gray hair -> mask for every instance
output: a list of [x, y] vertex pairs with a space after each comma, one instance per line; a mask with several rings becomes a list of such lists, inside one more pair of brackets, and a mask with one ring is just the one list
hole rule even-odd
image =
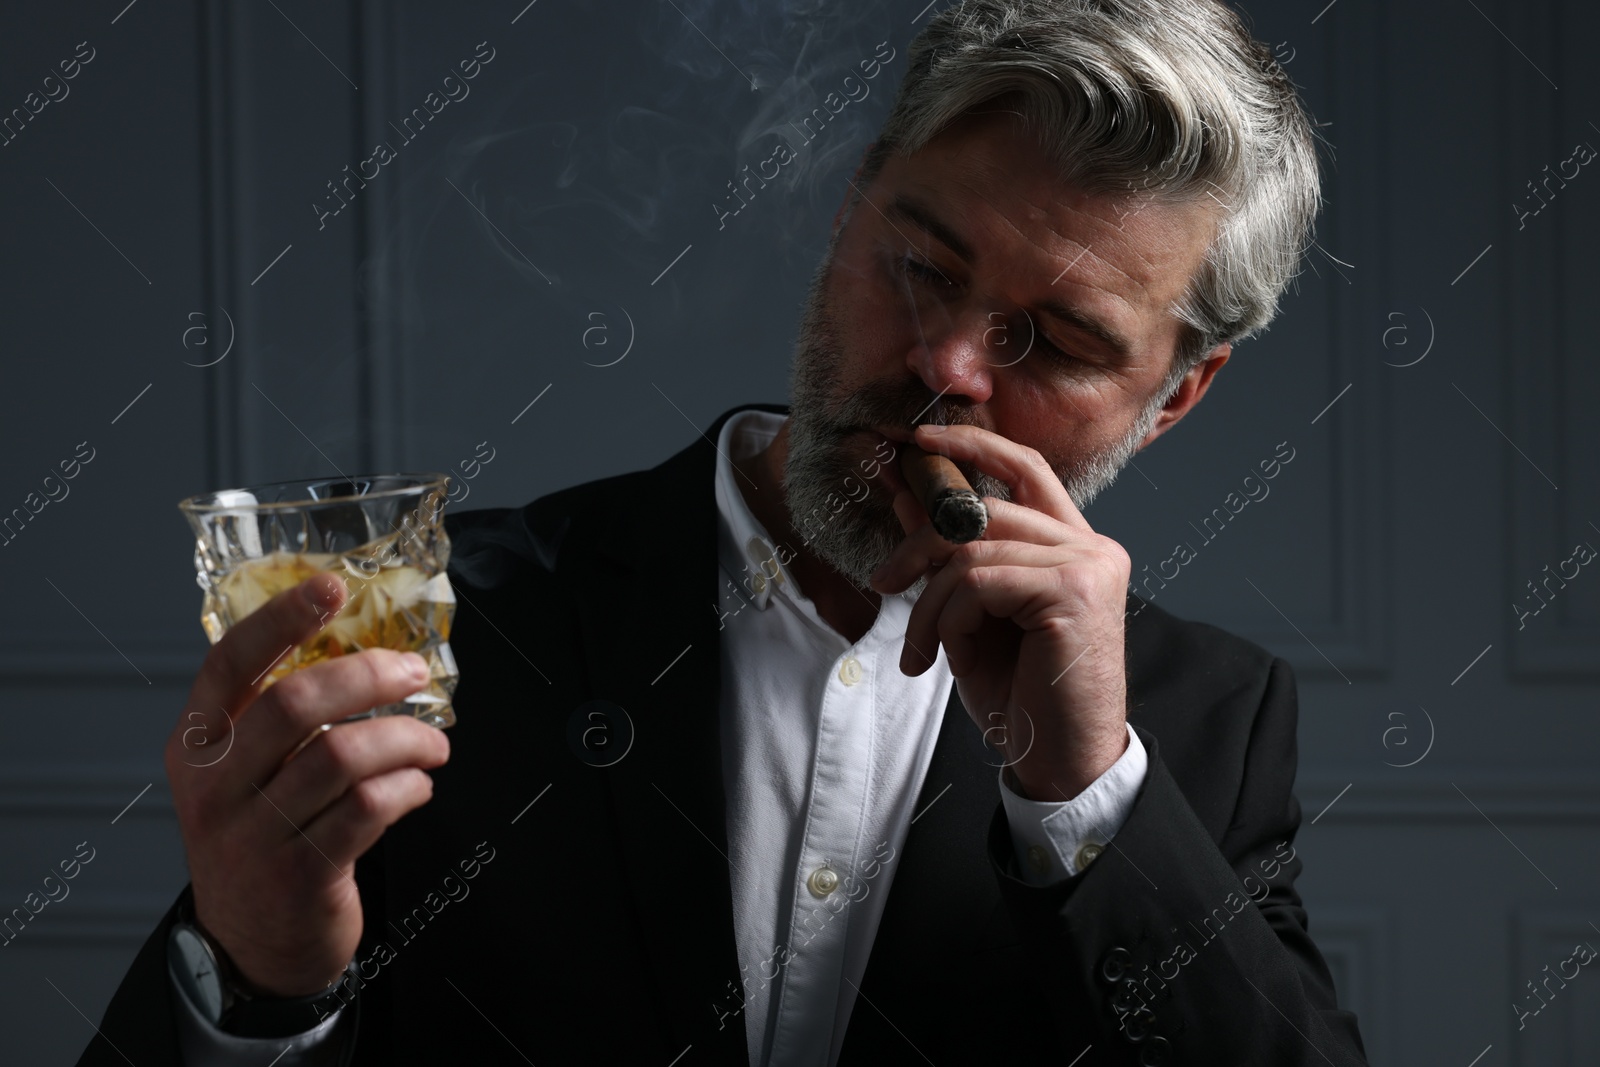
[[1173, 364], [1159, 394], [1169, 396], [1185, 373], [1219, 344], [1243, 339], [1265, 328], [1276, 315], [1279, 297], [1297, 272], [1321, 200], [1314, 128], [1294, 86], [1267, 46], [1252, 37], [1233, 10], [1218, 0], [966, 0], [934, 17], [909, 46], [908, 67], [883, 128], [862, 163], [858, 190], [872, 182], [891, 153], [912, 154], [965, 112], [1004, 97], [1014, 105], [1067, 184], [1090, 194], [1149, 194], [1153, 202], [1183, 204], [1217, 201], [1217, 229], [1200, 266], [1171, 312], [1182, 324]]

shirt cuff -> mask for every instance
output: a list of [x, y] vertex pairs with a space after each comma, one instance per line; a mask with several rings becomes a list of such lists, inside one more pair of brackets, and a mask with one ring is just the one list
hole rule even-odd
[[172, 974], [169, 961], [168, 979], [171, 984], [177, 1019], [180, 1050], [184, 1067], [257, 1067], [270, 1061], [274, 1067], [330, 1067], [341, 1062], [347, 1044], [354, 1040], [350, 1022], [354, 1014], [348, 1005], [340, 1007], [312, 1029], [290, 1037], [276, 1038], [242, 1037], [223, 1032], [202, 1016]]
[[1079, 795], [1065, 802], [1035, 801], [1024, 797], [1013, 786], [1009, 766], [1001, 768], [999, 786], [1020, 874], [1026, 883], [1039, 887], [1058, 883], [1078, 874], [1096, 858], [1124, 823], [1142, 786], [1148, 766], [1147, 752], [1130, 724], [1126, 726], [1129, 744], [1117, 761]]

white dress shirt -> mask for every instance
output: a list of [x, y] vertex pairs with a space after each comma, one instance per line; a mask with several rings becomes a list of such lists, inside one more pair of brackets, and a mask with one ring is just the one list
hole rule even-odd
[[[753, 1067], [795, 1067], [836, 1062], [906, 837], [954, 682], [942, 645], [931, 668], [913, 678], [900, 673], [898, 663], [914, 599], [904, 594], [885, 596], [871, 629], [854, 645], [824, 622], [782, 561], [800, 546], [779, 546], [748, 510], [733, 463], [767, 448], [785, 419], [780, 415], [747, 409], [726, 421], [719, 436], [717, 478], [722, 666], [721, 716], [730, 867], [737, 948], [745, 985], [743, 1011]], [[1024, 877], [1040, 885], [1075, 875], [1078, 849], [1091, 839], [1102, 843], [1119, 828], [1143, 780], [1147, 754], [1129, 727], [1129, 746], [1117, 763], [1080, 796], [1065, 802], [1031, 802], [1000, 783], [1000, 756], [996, 753], [997, 782]], [[816, 883], [822, 870], [833, 871], [836, 888]]]
[[[747, 409], [727, 419], [717, 441], [718, 581], [715, 603], [722, 641], [720, 714], [735, 941], [744, 985], [742, 1007], [723, 1016], [724, 1026], [743, 1022], [752, 1067], [808, 1067], [836, 1062], [906, 837], [954, 682], [942, 646], [929, 670], [916, 677], [903, 676], [897, 665], [913, 600], [905, 594], [885, 596], [870, 631], [853, 644], [822, 620], [784, 563], [798, 546], [777, 544], [747, 507], [733, 463], [767, 448], [785, 419], [782, 415]], [[1112, 768], [1068, 802], [1035, 802], [1014, 793], [995, 753], [996, 779], [1023, 879], [1042, 886], [1074, 876], [1120, 828], [1146, 775], [1147, 753], [1130, 726], [1128, 747]], [[257, 1062], [261, 1051], [280, 1052], [286, 1040], [228, 1038], [202, 1023], [181, 1028], [187, 1067], [220, 1067]], [[300, 1037], [278, 1066], [315, 1065], [345, 1038], [342, 1027]]]

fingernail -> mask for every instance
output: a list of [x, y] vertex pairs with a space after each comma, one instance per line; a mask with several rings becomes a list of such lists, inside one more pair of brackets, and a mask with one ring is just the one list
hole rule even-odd
[[426, 677], [430, 673], [427, 659], [414, 652], [406, 652], [403, 657], [406, 662], [407, 669], [414, 676], [421, 678]]
[[326, 581], [309, 581], [301, 587], [302, 593], [307, 602], [315, 609], [321, 612], [332, 604], [335, 598], [336, 594]]
[[946, 426], [935, 424], [923, 424], [920, 428], [926, 432], [932, 434], [943, 434], [946, 430]]

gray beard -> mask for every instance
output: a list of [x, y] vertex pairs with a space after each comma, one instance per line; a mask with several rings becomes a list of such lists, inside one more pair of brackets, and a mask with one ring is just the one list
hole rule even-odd
[[[936, 398], [920, 380], [910, 377], [898, 386], [876, 386], [847, 396], [830, 410], [830, 392], [842, 376], [847, 360], [829, 316], [824, 292], [836, 240], [813, 277], [800, 327], [790, 382], [791, 402], [783, 490], [793, 527], [809, 540], [807, 546], [816, 556], [863, 590], [869, 590], [868, 577], [906, 536], [887, 495], [870, 487], [865, 472], [853, 464], [844, 439], [864, 427], [893, 426], [911, 430], [914, 417], [919, 423], [958, 424], [974, 422], [964, 407]], [[1098, 453], [1066, 463], [1045, 457], [1080, 512], [1114, 480], [1157, 420], [1167, 398], [1157, 392], [1123, 438]], [[1011, 500], [1007, 484], [964, 463], [957, 464], [979, 495]], [[912, 598], [920, 595], [927, 581], [923, 576], [900, 595]]]

